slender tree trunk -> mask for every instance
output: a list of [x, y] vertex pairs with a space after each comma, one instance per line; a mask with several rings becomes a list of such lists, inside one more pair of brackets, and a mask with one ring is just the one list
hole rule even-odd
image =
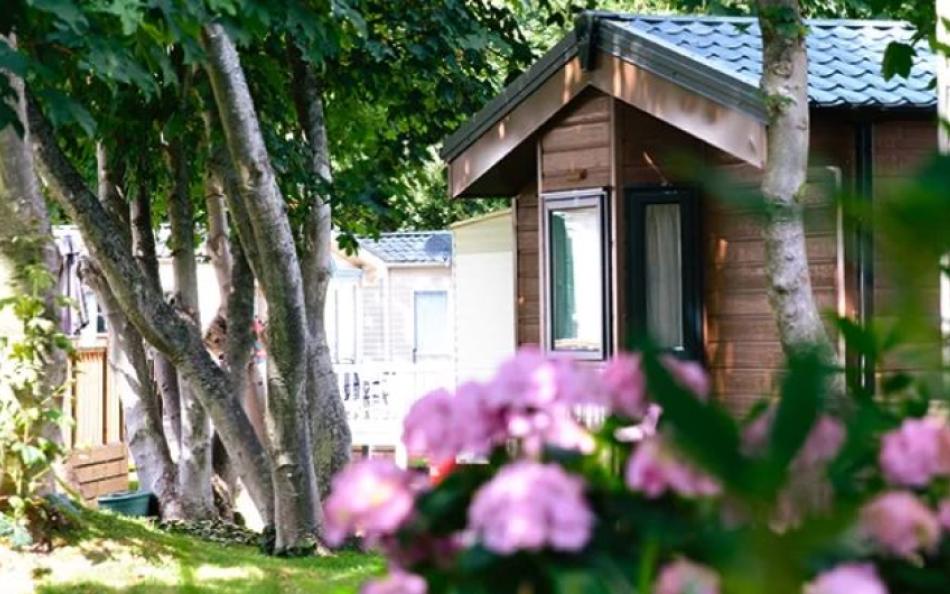
[[[757, 0], [763, 43], [763, 73], [761, 82], [770, 117], [767, 139], [768, 151], [762, 187], [767, 214], [764, 236], [766, 249], [766, 271], [769, 287], [769, 299], [777, 325], [782, 346], [787, 355], [805, 349], [819, 349], [830, 364], [836, 363], [836, 353], [823, 324], [813, 295], [806, 248], [802, 200], [806, 188], [809, 148], [808, 64], [805, 42], [806, 33], [798, 0]], [[832, 391], [837, 393], [844, 385], [835, 380]]]
[[[205, 342], [219, 361], [228, 371], [232, 379], [232, 393], [239, 399], [241, 394], [238, 384], [242, 385], [243, 373], [228, 366], [226, 352], [229, 330], [229, 318], [228, 305], [232, 289], [231, 284], [233, 264], [228, 237], [228, 225], [224, 192], [221, 181], [209, 170], [204, 178], [205, 198], [205, 207], [207, 218], [207, 236], [205, 244], [215, 273], [220, 301], [214, 318], [205, 334]], [[220, 478], [227, 490], [227, 498], [222, 494], [215, 493], [223, 500], [217, 501], [219, 512], [228, 517], [233, 516], [233, 502], [237, 492], [238, 482], [220, 438], [214, 434], [212, 444], [212, 462], [214, 473]], [[230, 501], [232, 509], [224, 509]]]
[[245, 208], [249, 212], [253, 237], [240, 236], [243, 245], [254, 244], [263, 266], [255, 271], [268, 303], [268, 345], [269, 349], [267, 421], [275, 463], [274, 475], [277, 537], [277, 552], [290, 552], [303, 546], [309, 547], [311, 538], [321, 529], [322, 520], [312, 456], [311, 431], [308, 415], [306, 383], [308, 362], [306, 310], [300, 266], [284, 200], [276, 183], [251, 96], [236, 49], [222, 26], [215, 24], [204, 28], [202, 43], [207, 56], [206, 68], [211, 82], [227, 146], [238, 175]]
[[[135, 196], [131, 203], [131, 231], [133, 254], [144, 276], [158, 294], [162, 295], [162, 290], [151, 213], [150, 193], [146, 180], [140, 180]], [[178, 460], [181, 444], [181, 418], [177, 371], [167, 356], [154, 349], [150, 349], [156, 383], [161, 396], [164, 433], [173, 460]]]
[[254, 330], [255, 316], [255, 276], [254, 269], [261, 270], [260, 259], [253, 244], [242, 245], [239, 237], [254, 238], [248, 213], [244, 207], [239, 184], [226, 150], [215, 142], [217, 115], [213, 113], [206, 113], [205, 118], [208, 131], [211, 174], [223, 185], [225, 199], [238, 237], [233, 239], [231, 245], [233, 264], [231, 284], [232, 292], [229, 299], [228, 308], [230, 320], [227, 340], [228, 368], [234, 370], [245, 368], [246, 372], [235, 392], [243, 394], [243, 405], [260, 440], [269, 448], [270, 442], [266, 430], [265, 416], [266, 406], [265, 382], [251, 353], [257, 338]]
[[[206, 518], [214, 515], [214, 503], [212, 489], [212, 437], [210, 420], [197, 398], [187, 378], [179, 370], [178, 383], [181, 413], [181, 447], [178, 460], [179, 476], [179, 491], [184, 512], [188, 518]], [[171, 230], [172, 257], [175, 283], [174, 301], [178, 308], [200, 328], [201, 324], [195, 251], [196, 244], [194, 230], [194, 208], [189, 191], [189, 166], [184, 139], [175, 139], [169, 147], [169, 166], [174, 180], [168, 207]]]
[[[148, 371], [147, 360], [142, 336], [130, 323], [117, 305], [111, 290], [92, 258], [85, 260], [82, 269], [83, 279], [94, 291], [107, 319], [108, 345], [108, 363], [116, 381], [129, 435], [129, 444], [141, 484], [157, 495], [164, 517], [181, 517], [182, 511], [176, 487], [177, 472], [171, 458], [162, 428], [158, 397]], [[127, 242], [132, 240], [130, 208], [121, 193], [124, 165], [123, 159], [112, 159], [104, 145], [99, 143], [96, 150], [97, 163], [98, 199]]]
[[[13, 95], [6, 99], [7, 106], [17, 115], [22, 128], [18, 131], [12, 124], [0, 130], [0, 278], [0, 283], [12, 285], [0, 287], [0, 296], [6, 296], [8, 288], [18, 292], [30, 290], [27, 284], [30, 267], [44, 267], [54, 280], [44, 296], [46, 307], [44, 317], [59, 326], [58, 307], [56, 301], [58, 294], [56, 279], [62, 264], [53, 238], [47, 208], [39, 187], [29, 143], [23, 80], [1, 69], [0, 78], [5, 76]], [[64, 384], [67, 377], [67, 363], [65, 352], [57, 349], [52, 352], [42, 380], [47, 389], [52, 390]], [[51, 424], [43, 428], [44, 436], [55, 443], [62, 443], [60, 427]], [[15, 47], [15, 38], [0, 36], [0, 43]], [[50, 491], [54, 489], [52, 474], [43, 488]]]
[[332, 175], [321, 91], [322, 87], [309, 64], [305, 63], [298, 49], [290, 42], [288, 50], [293, 76], [293, 93], [300, 123], [306, 135], [311, 153], [310, 168], [315, 180], [313, 201], [305, 223], [301, 263], [307, 311], [309, 344], [308, 379], [308, 396], [312, 410], [312, 420], [314, 436], [314, 460], [321, 497], [328, 495], [331, 477], [349, 462], [351, 451], [351, 435], [328, 345], [325, 324], [325, 307], [327, 291], [332, 274], [331, 267], [332, 215], [330, 201], [325, 197]]
[[99, 303], [107, 320], [109, 365], [114, 377], [117, 381], [127, 430], [129, 447], [136, 465], [140, 485], [155, 494], [160, 504], [162, 518], [182, 518], [182, 511], [177, 491], [177, 471], [170, 454], [163, 430], [158, 395], [149, 375], [145, 350], [141, 335], [129, 322], [116, 302], [105, 280], [92, 262], [87, 260], [82, 267], [83, 280], [95, 291]]
[[177, 368], [188, 377], [193, 388], [214, 421], [248, 491], [265, 521], [272, 522], [274, 515], [274, 490], [270, 475], [271, 461], [255, 434], [245, 414], [230, 396], [228, 376], [212, 360], [203, 343], [200, 331], [193, 321], [182, 316], [164, 300], [142, 273], [131, 254], [131, 247], [103, 207], [85, 185], [82, 178], [59, 148], [49, 125], [36, 103], [28, 99], [27, 109], [33, 150], [45, 171], [45, 177], [52, 186], [52, 193], [80, 229], [85, 244], [99, 266], [120, 308], [148, 342], [168, 356]]

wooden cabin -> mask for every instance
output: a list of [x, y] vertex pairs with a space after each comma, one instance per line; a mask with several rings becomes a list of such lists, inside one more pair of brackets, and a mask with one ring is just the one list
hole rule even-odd
[[[624, 347], [629, 336], [646, 329], [660, 343], [704, 362], [712, 374], [716, 393], [738, 410], [772, 391], [783, 358], [767, 295], [760, 219], [737, 202], [714, 200], [696, 179], [726, 176], [734, 183], [757, 187], [766, 157], [767, 112], [759, 88], [762, 40], [754, 18], [660, 17], [596, 12], [579, 16], [576, 28], [443, 143], [451, 199], [512, 196], [516, 239], [516, 341], [597, 363]], [[889, 183], [911, 174], [937, 147], [935, 58], [921, 45], [910, 77], [885, 81], [880, 73], [884, 51], [890, 40], [910, 40], [914, 30], [900, 22], [826, 20], [809, 22], [811, 133], [811, 169], [805, 209], [808, 251], [814, 293], [820, 308], [864, 320], [885, 310], [892, 290], [885, 273], [874, 270], [873, 242], [858, 241], [856, 231], [846, 231], [831, 197], [837, 187], [874, 200]], [[939, 276], [935, 271], [934, 329], [939, 332]]]

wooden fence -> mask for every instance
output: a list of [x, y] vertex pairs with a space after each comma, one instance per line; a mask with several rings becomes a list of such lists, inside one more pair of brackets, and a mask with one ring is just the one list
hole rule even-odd
[[71, 388], [64, 404], [65, 417], [71, 421], [64, 432], [64, 439], [67, 449], [97, 447], [124, 441], [124, 426], [120, 402], [107, 361], [107, 351], [104, 346], [98, 347], [78, 347], [70, 367]]
[[129, 456], [124, 440], [125, 436], [122, 409], [107, 360], [106, 346], [78, 347], [69, 369], [70, 389], [64, 401], [64, 417], [68, 420], [63, 429], [64, 444], [69, 452], [66, 459], [67, 480], [88, 505], [94, 503], [98, 496], [129, 489]]

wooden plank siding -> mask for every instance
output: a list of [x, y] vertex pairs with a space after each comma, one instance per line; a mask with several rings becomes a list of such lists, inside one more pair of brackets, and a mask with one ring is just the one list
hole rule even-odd
[[519, 346], [541, 344], [540, 324], [541, 306], [540, 292], [539, 241], [539, 215], [536, 185], [532, 183], [515, 198], [516, 249], [517, 253], [516, 268], [517, 279], [516, 286], [517, 297], [516, 318], [516, 341]]
[[[719, 202], [705, 195], [701, 208], [702, 232], [705, 359], [712, 377], [715, 394], [734, 410], [742, 411], [763, 396], [773, 393], [783, 361], [782, 351], [769, 303], [765, 270], [765, 251], [759, 216], [739, 205]], [[647, 114], [620, 103], [622, 115], [620, 133], [622, 172], [624, 186], [678, 184], [695, 185], [695, 170], [684, 172], [681, 163], [685, 162], [703, 166], [744, 186], [759, 184], [760, 171]], [[829, 202], [830, 192], [826, 181], [810, 185], [805, 216], [813, 288], [819, 307], [824, 310], [838, 310], [843, 296], [839, 287], [843, 275], [837, 211]], [[830, 130], [832, 122], [822, 122], [821, 132], [814, 136], [815, 165], [850, 169], [850, 130]], [[621, 270], [618, 281], [625, 281]]]
[[[936, 151], [938, 144], [938, 136], [935, 122], [930, 120], [876, 122], [872, 128], [872, 137], [874, 174], [873, 183], [875, 201], [885, 200], [895, 185], [906, 182]], [[932, 340], [921, 341], [919, 336], [914, 344], [907, 344], [885, 358], [877, 374], [902, 371], [917, 374], [930, 370], [939, 365], [941, 358], [941, 344], [940, 325], [941, 321], [940, 282], [938, 263], [934, 261], [934, 273], [931, 278], [923, 279], [918, 287], [923, 298], [925, 318], [919, 321], [922, 326], [933, 328]], [[897, 288], [894, 274], [888, 270], [890, 260], [877, 242], [874, 252], [873, 308], [875, 317], [886, 325], [893, 322]]]
[[[537, 156], [537, 181], [522, 190], [515, 200], [515, 227], [517, 242], [517, 344], [541, 344], [544, 323], [542, 275], [543, 265], [538, 200], [539, 193], [604, 187], [610, 190], [612, 225], [611, 251], [613, 292], [614, 348], [618, 348], [628, 317], [622, 297], [625, 288], [627, 240], [623, 226], [624, 190], [629, 187], [680, 184], [694, 186], [699, 167], [706, 168], [741, 185], [759, 186], [761, 171], [675, 127], [610, 96], [589, 90], [582, 94], [548, 122], [533, 139]], [[732, 410], [742, 411], [760, 398], [775, 393], [783, 356], [768, 297], [762, 227], [757, 215], [738, 204], [722, 203], [703, 195], [701, 209], [704, 353], [716, 393]], [[857, 288], [857, 264], [832, 197], [835, 185], [854, 192], [857, 165], [856, 121], [832, 112], [812, 113], [810, 173], [805, 212], [807, 248], [815, 298], [820, 310], [856, 317], [861, 310]], [[874, 186], [877, 190], [910, 174], [937, 143], [934, 122], [884, 122], [874, 124]], [[887, 317], [886, 305], [895, 289], [885, 274], [875, 270], [874, 298], [876, 316]], [[930, 305], [939, 316], [938, 278], [935, 274]], [[895, 360], [888, 363], [891, 369], [908, 367], [907, 361]], [[828, 330], [837, 345], [834, 328], [828, 323]]]

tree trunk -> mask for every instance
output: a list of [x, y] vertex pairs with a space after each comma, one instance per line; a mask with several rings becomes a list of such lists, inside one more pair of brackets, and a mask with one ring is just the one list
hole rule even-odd
[[285, 203], [275, 180], [251, 96], [236, 49], [222, 26], [215, 24], [204, 28], [202, 42], [207, 58], [206, 68], [210, 79], [227, 145], [238, 176], [245, 207], [249, 213], [253, 237], [241, 237], [242, 245], [254, 244], [262, 265], [256, 272], [268, 303], [268, 396], [267, 419], [275, 463], [274, 474], [277, 539], [277, 552], [288, 552], [310, 544], [309, 539], [321, 529], [322, 511], [319, 504], [313, 462], [306, 385], [308, 360], [307, 347], [307, 320], [301, 271]]
[[147, 359], [141, 335], [130, 323], [117, 304], [107, 283], [91, 261], [87, 260], [83, 265], [81, 273], [83, 279], [95, 292], [100, 306], [107, 320], [109, 364], [111, 372], [116, 379], [123, 410], [129, 445], [136, 467], [140, 485], [155, 494], [160, 504], [162, 518], [179, 518], [183, 516], [177, 489], [177, 472], [169, 451], [162, 426], [162, 420], [159, 408], [159, 398], [148, 372]]
[[[162, 291], [151, 213], [150, 194], [147, 184], [144, 180], [140, 180], [134, 199], [131, 203], [131, 232], [133, 253], [141, 271], [154, 290], [161, 295]], [[178, 459], [181, 445], [181, 418], [177, 371], [167, 356], [155, 349], [151, 349], [155, 381], [162, 399], [162, 412], [164, 432], [173, 461]]]
[[316, 183], [313, 192], [313, 202], [305, 222], [301, 261], [307, 311], [309, 356], [308, 369], [308, 396], [312, 410], [314, 457], [321, 499], [328, 494], [331, 478], [350, 461], [352, 439], [330, 353], [325, 328], [325, 307], [327, 291], [332, 273], [330, 244], [332, 226], [330, 201], [324, 197], [332, 178], [323, 103], [321, 92], [322, 87], [309, 64], [305, 63], [296, 46], [291, 41], [288, 50], [293, 76], [293, 94], [300, 124], [306, 135], [311, 153], [310, 168]]
[[[214, 513], [214, 503], [212, 489], [212, 446], [210, 421], [187, 379], [179, 369], [178, 381], [181, 415], [181, 447], [178, 460], [179, 476], [179, 491], [185, 516], [196, 519], [212, 517]], [[198, 293], [197, 266], [195, 255], [194, 209], [189, 190], [189, 165], [183, 139], [175, 139], [169, 148], [169, 166], [174, 180], [168, 206], [171, 231], [172, 257], [175, 282], [175, 292], [174, 301], [178, 308], [200, 328], [201, 324]]]
[[798, 0], [757, 0], [763, 43], [763, 65], [762, 86], [770, 118], [767, 137], [768, 151], [762, 187], [767, 216], [764, 232], [769, 297], [784, 352], [790, 354], [806, 349], [818, 348], [830, 364], [835, 364], [835, 351], [823, 324], [813, 295], [807, 256], [803, 218], [802, 198], [806, 187], [809, 150], [809, 121], [807, 56], [805, 42], [806, 29], [803, 23]]
[[[48, 271], [53, 281], [43, 296], [47, 306], [43, 316], [58, 327], [59, 321], [57, 299], [58, 293], [56, 280], [61, 264], [59, 254], [53, 239], [48, 212], [39, 185], [30, 148], [23, 80], [0, 69], [0, 77], [6, 77], [12, 96], [6, 99], [7, 106], [17, 115], [22, 128], [19, 132], [11, 124], [0, 130], [0, 274], [10, 278], [0, 278], [0, 282], [19, 292], [30, 291], [27, 282], [30, 268], [41, 267]], [[53, 349], [42, 381], [47, 389], [54, 390], [65, 383], [67, 376], [67, 360], [64, 350]], [[63, 442], [59, 426], [51, 424], [43, 428], [44, 436], [55, 443]], [[15, 47], [15, 38], [0, 36], [0, 43]], [[54, 490], [53, 477], [51, 472], [43, 489]], [[0, 296], [6, 296], [8, 287], [0, 285]]]
[[[148, 371], [146, 354], [141, 334], [133, 327], [117, 305], [110, 288], [92, 259], [86, 259], [82, 268], [83, 279], [94, 291], [107, 319], [108, 345], [108, 361], [121, 401], [129, 436], [129, 444], [141, 485], [157, 495], [164, 517], [181, 517], [182, 513], [176, 482], [177, 473], [172, 461], [162, 427], [157, 394]], [[131, 242], [130, 209], [120, 191], [125, 166], [122, 159], [112, 159], [104, 145], [99, 143], [96, 150], [97, 164], [98, 198], [125, 240]]]
[[85, 244], [98, 264], [120, 308], [148, 342], [168, 356], [175, 366], [189, 378], [191, 385], [214, 421], [248, 491], [266, 522], [273, 521], [273, 484], [270, 476], [271, 462], [244, 413], [230, 397], [228, 377], [212, 360], [205, 347], [198, 327], [171, 307], [145, 278], [131, 254], [131, 247], [94, 195], [88, 190], [79, 174], [59, 148], [49, 125], [36, 103], [28, 99], [29, 128], [34, 151], [44, 168], [54, 196], [80, 228]]

